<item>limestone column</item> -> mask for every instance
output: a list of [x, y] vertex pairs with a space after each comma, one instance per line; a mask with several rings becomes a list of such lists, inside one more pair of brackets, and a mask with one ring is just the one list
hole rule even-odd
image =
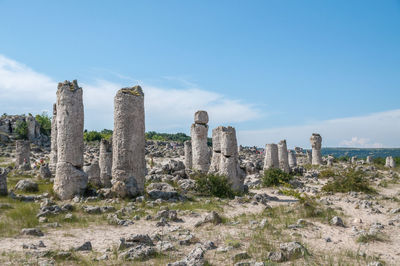
[[221, 157], [221, 138], [222, 132], [225, 128], [221, 126], [218, 127], [213, 129], [212, 132], [212, 153], [211, 162], [209, 170], [210, 173], [218, 173], [220, 169]]
[[312, 153], [311, 152], [307, 150], [306, 153], [307, 158], [307, 162], [308, 164], [312, 164]]
[[395, 168], [395, 162], [392, 156], [388, 156], [387, 158], [386, 156], [386, 160], [385, 167], [391, 168]]
[[290, 171], [288, 159], [288, 154], [286, 140], [283, 140], [278, 143], [278, 152], [279, 164], [279, 168], [283, 171], [287, 173], [291, 172]]
[[53, 106], [53, 113], [51, 125], [51, 148], [50, 157], [49, 168], [52, 173], [55, 173], [57, 161], [57, 112], [56, 103], [54, 103]]
[[366, 161], [367, 164], [371, 164], [372, 162], [372, 156], [367, 156]]
[[8, 194], [7, 185], [7, 178], [8, 170], [5, 168], [0, 168], [0, 196], [6, 196]]
[[220, 142], [221, 152], [219, 168], [219, 174], [227, 177], [228, 180], [231, 185], [232, 189], [236, 191], [243, 191], [243, 185], [244, 179], [241, 174], [241, 170], [239, 166], [238, 157], [238, 148], [237, 143], [236, 132], [233, 127], [224, 127], [220, 131]]
[[95, 159], [89, 164], [91, 165], [87, 165], [83, 166], [83, 171], [87, 174], [88, 178], [88, 183], [89, 183], [96, 187], [101, 187], [100, 172], [99, 161], [96, 159]]
[[26, 121], [28, 130], [28, 139], [31, 141], [35, 140], [40, 134], [40, 126], [34, 117], [30, 114], [26, 117]]
[[111, 186], [112, 160], [112, 140], [108, 141], [104, 139], [102, 139], [100, 143], [99, 163], [100, 173], [100, 178], [101, 186], [106, 188], [110, 188]]
[[310, 139], [311, 144], [312, 148], [312, 165], [322, 165], [322, 159], [321, 150], [322, 138], [319, 134], [315, 133], [313, 133]]
[[351, 159], [351, 164], [356, 164], [357, 160], [357, 156], [352, 156]]
[[289, 150], [291, 151], [288, 151], [288, 155], [289, 167], [292, 168], [297, 166], [297, 160], [296, 155], [293, 151]]
[[209, 120], [208, 115], [206, 111], [197, 111], [194, 116], [195, 123], [191, 127], [192, 154], [192, 166], [193, 170], [196, 170], [204, 173], [208, 172], [210, 164], [209, 151], [207, 144], [208, 128], [207, 124]]
[[327, 157], [327, 166], [333, 166], [334, 157], [330, 155]]
[[112, 172], [112, 190], [118, 197], [132, 197], [144, 192], [144, 187], [146, 170], [145, 153], [145, 122], [144, 95], [141, 86], [133, 86], [135, 87], [119, 89], [114, 99], [114, 127], [112, 149], [113, 149]]
[[84, 110], [82, 96], [82, 88], [78, 86], [77, 80], [72, 82], [66, 81], [58, 84], [57, 97], [57, 104], [56, 108], [57, 112], [57, 160], [56, 173], [54, 183], [54, 190], [61, 200], [71, 199], [76, 195], [83, 194], [87, 186], [88, 179], [86, 174], [82, 170], [84, 162], [83, 156], [84, 150], [83, 134], [84, 126]]
[[266, 170], [272, 168], [279, 168], [278, 148], [277, 144], [267, 144], [265, 150], [264, 166], [264, 170]]
[[16, 143], [16, 167], [18, 168], [22, 168], [25, 170], [29, 170], [31, 169], [30, 164], [30, 141], [26, 140], [17, 140]]
[[184, 164], [186, 169], [191, 169], [192, 167], [192, 147], [191, 142], [192, 141], [188, 140], [184, 142]]

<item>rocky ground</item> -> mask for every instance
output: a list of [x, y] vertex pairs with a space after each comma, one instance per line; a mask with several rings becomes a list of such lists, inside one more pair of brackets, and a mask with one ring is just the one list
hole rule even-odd
[[[245, 182], [249, 187], [249, 192], [231, 199], [201, 196], [196, 193], [194, 181], [189, 179], [183, 165], [183, 144], [163, 142], [148, 142], [146, 149], [148, 166], [147, 195], [129, 200], [104, 198], [104, 191], [88, 191], [88, 196], [62, 202], [53, 197], [51, 178], [43, 178], [39, 170], [23, 171], [12, 169], [15, 148], [12, 144], [0, 146], [0, 167], [8, 167], [11, 171], [8, 176], [9, 196], [0, 198], [0, 265], [30, 264], [35, 265], [168, 265], [390, 265], [400, 265], [400, 168], [388, 169], [381, 166], [364, 164], [362, 160], [352, 165], [346, 162], [335, 162], [333, 167], [304, 165], [296, 168], [297, 175], [286, 185], [275, 187], [262, 187], [262, 156], [254, 149], [241, 149], [240, 162], [247, 175]], [[334, 179], [334, 175], [352, 167], [361, 171], [376, 193], [353, 192], [343, 193], [323, 192], [322, 187]], [[98, 144], [92, 143], [86, 145], [85, 160], [88, 163], [98, 156]], [[33, 145], [31, 157], [33, 162], [48, 157], [48, 150]]]

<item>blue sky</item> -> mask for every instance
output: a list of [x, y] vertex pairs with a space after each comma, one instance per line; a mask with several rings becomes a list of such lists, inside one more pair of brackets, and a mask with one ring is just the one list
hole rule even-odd
[[194, 110], [202, 109], [210, 112], [210, 128], [223, 124], [236, 126], [240, 144], [260, 146], [286, 138], [289, 146], [309, 147], [309, 136], [314, 132], [321, 132], [324, 146], [400, 147], [400, 1], [340, 1], [114, 1], [18, 1], [0, 0], [0, 113], [39, 113], [44, 110], [51, 110], [51, 105], [55, 100], [56, 82], [76, 79], [83, 88], [85, 97], [85, 128], [90, 129], [112, 128], [113, 97], [119, 88], [139, 84], [143, 86], [146, 97], [146, 130], [188, 133]]

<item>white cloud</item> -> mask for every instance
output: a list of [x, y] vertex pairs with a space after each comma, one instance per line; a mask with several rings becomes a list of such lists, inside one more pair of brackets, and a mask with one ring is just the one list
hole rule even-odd
[[345, 140], [343, 141], [338, 145], [346, 147], [366, 148], [382, 148], [383, 146], [383, 144], [379, 143], [371, 143], [371, 140], [368, 138], [366, 138], [352, 137], [351, 140]]
[[[228, 123], [239, 123], [259, 117], [259, 112], [253, 105], [244, 103], [238, 100], [230, 99], [224, 95], [198, 88], [193, 83], [185, 82], [187, 89], [168, 89], [141, 83], [145, 94], [146, 125], [147, 130], [166, 131], [188, 131], [193, 120], [193, 113], [198, 110], [207, 110], [210, 116], [210, 126]], [[45, 109], [49, 110], [56, 98], [57, 82], [51, 78], [7, 57], [0, 55], [0, 112], [7, 112], [11, 114], [19, 113], [38, 113]], [[113, 128], [113, 99], [117, 89], [134, 84], [123, 84], [102, 80], [96, 80], [92, 82], [78, 82], [83, 89], [83, 93], [85, 109], [85, 128], [90, 129]]]
[[[351, 117], [321, 121], [306, 125], [257, 130], [238, 131], [238, 142], [244, 145], [254, 145], [263, 146], [267, 143], [277, 142], [281, 139], [287, 139], [289, 147], [299, 146], [306, 147], [310, 147], [309, 139], [312, 133], [320, 133], [323, 138], [323, 146], [328, 147], [336, 147], [342, 145], [349, 146], [354, 144], [355, 147], [400, 147], [400, 109], [376, 113], [363, 116]], [[350, 136], [359, 136], [352, 141], [347, 141]]]

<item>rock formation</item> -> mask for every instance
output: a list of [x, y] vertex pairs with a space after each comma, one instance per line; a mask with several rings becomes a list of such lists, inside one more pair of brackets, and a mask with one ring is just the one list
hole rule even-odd
[[330, 155], [327, 157], [327, 166], [333, 166], [334, 157]]
[[388, 156], [387, 158], [386, 156], [386, 160], [385, 167], [391, 168], [395, 168], [396, 166], [395, 162], [392, 156]]
[[84, 112], [82, 96], [82, 88], [79, 87], [76, 80], [72, 82], [66, 81], [58, 84], [57, 97], [57, 104], [56, 108], [57, 112], [57, 160], [56, 173], [54, 183], [54, 190], [61, 200], [74, 198], [74, 196], [83, 194], [86, 188], [88, 179], [86, 174], [82, 170], [84, 162], [83, 158], [84, 144], [83, 140], [84, 120]]
[[288, 157], [289, 167], [292, 168], [297, 166], [297, 160], [295, 152], [290, 150], [289, 152], [288, 150]]
[[210, 159], [209, 150], [207, 145], [208, 127], [207, 123], [209, 119], [206, 111], [197, 111], [194, 116], [194, 124], [192, 124], [191, 129], [192, 153], [192, 166], [193, 170], [196, 170], [205, 173], [209, 170], [210, 163]]
[[0, 168], [0, 196], [6, 196], [8, 194], [7, 185], [7, 178], [8, 170], [5, 168]]
[[100, 177], [100, 172], [99, 161], [96, 159], [89, 164], [84, 166], [83, 167], [83, 171], [87, 174], [88, 178], [88, 182], [92, 185], [96, 187], [101, 187], [102, 185]]
[[40, 126], [39, 124], [34, 117], [30, 114], [26, 117], [26, 121], [28, 130], [28, 139], [31, 141], [33, 141], [40, 137]]
[[287, 173], [291, 172], [290, 171], [288, 159], [288, 154], [286, 140], [283, 140], [278, 143], [278, 151], [279, 167], [281, 170]]
[[312, 153], [311, 152], [307, 150], [306, 153], [308, 164], [312, 164]]
[[26, 140], [17, 140], [16, 143], [16, 167], [20, 169], [26, 170], [30, 170], [31, 169], [30, 164], [30, 142]]
[[279, 168], [278, 145], [277, 147], [277, 144], [267, 144], [265, 150], [264, 166], [264, 170], [266, 170], [272, 168]]
[[192, 145], [190, 140], [188, 140], [184, 142], [184, 153], [185, 161], [184, 159], [185, 168], [187, 169], [191, 169], [192, 167]]
[[108, 141], [109, 140], [102, 139], [100, 143], [99, 161], [100, 175], [100, 182], [102, 187], [109, 188], [111, 187], [112, 169], [112, 140]]
[[244, 177], [242, 171], [239, 166], [238, 155], [238, 149], [235, 129], [232, 127], [224, 127], [220, 126], [213, 130], [213, 155], [212, 162], [210, 168], [210, 173], [217, 173], [223, 176], [226, 176], [231, 185], [233, 190], [238, 191], [243, 191], [243, 185]]
[[145, 153], [145, 124], [144, 95], [141, 86], [133, 86], [135, 87], [119, 89], [114, 99], [114, 127], [112, 149], [113, 147], [112, 174], [112, 190], [118, 197], [132, 197], [144, 192], [144, 186], [146, 170]]
[[57, 161], [57, 107], [56, 103], [54, 104], [53, 105], [53, 113], [51, 125], [51, 148], [50, 157], [49, 168], [52, 173], [55, 173]]
[[315, 133], [313, 133], [310, 139], [311, 144], [312, 148], [312, 165], [322, 165], [322, 159], [321, 150], [322, 138], [319, 134]]
[[367, 156], [366, 158], [366, 162], [367, 164], [371, 164], [372, 162], [372, 156]]

